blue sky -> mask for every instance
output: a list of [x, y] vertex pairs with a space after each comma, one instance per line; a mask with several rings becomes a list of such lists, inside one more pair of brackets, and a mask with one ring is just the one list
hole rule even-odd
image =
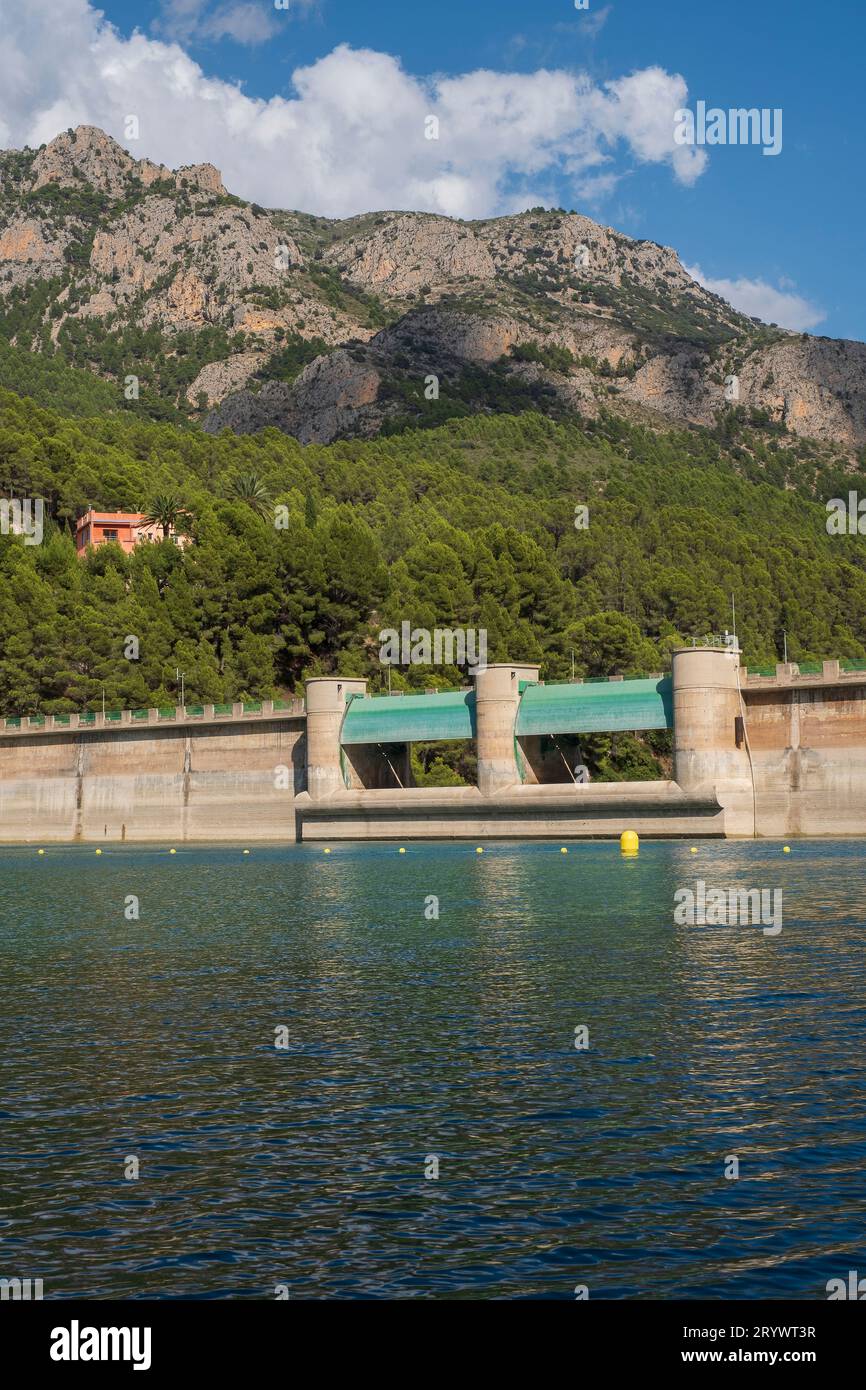
[[[0, 0], [0, 18], [10, 23], [19, 58], [41, 55], [39, 77], [16, 85], [11, 72], [0, 102], [0, 144], [34, 142], [84, 119], [122, 136], [122, 106], [142, 113], [142, 135], [130, 151], [174, 164], [208, 158], [221, 167], [232, 190], [259, 201], [334, 215], [380, 207], [415, 206], [467, 216], [492, 215], [536, 200], [575, 208], [604, 223], [675, 247], [685, 264], [748, 311], [832, 336], [866, 338], [860, 223], [863, 210], [862, 54], [866, 51], [866, 6], [851, 0], [731, 0], [715, 5], [682, 0], [592, 0], [583, 12], [570, 0], [438, 0], [431, 6], [399, 0], [292, 0], [286, 13], [269, 0], [104, 0], [100, 8], [117, 33], [110, 38], [87, 0], [63, 0], [59, 27], [55, 0]], [[699, 99], [715, 107], [782, 108], [783, 150], [772, 158], [753, 145], [708, 148], [702, 172], [676, 163], [667, 143], [672, 103], [693, 108]], [[439, 144], [424, 146], [419, 121], [427, 108], [442, 119]], [[680, 77], [688, 94], [676, 100]]]

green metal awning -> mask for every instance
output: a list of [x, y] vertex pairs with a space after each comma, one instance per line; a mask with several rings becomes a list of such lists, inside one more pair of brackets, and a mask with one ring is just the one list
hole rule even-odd
[[341, 733], [341, 743], [346, 745], [471, 739], [475, 737], [475, 691], [452, 691], [428, 695], [414, 695], [374, 697], [355, 697], [348, 706]]
[[660, 679], [635, 679], [631, 680], [539, 685], [529, 685], [521, 697], [516, 726], [516, 736], [639, 730], [672, 728], [672, 682], [670, 676]]

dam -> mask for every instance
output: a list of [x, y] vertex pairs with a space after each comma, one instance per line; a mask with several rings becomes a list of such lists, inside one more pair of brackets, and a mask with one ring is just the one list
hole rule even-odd
[[[614, 838], [625, 828], [656, 838], [846, 836], [866, 835], [866, 663], [828, 661], [808, 667], [786, 662], [756, 673], [740, 665], [740, 652], [724, 645], [676, 649], [669, 675], [542, 684], [536, 664], [502, 663], [477, 669], [472, 688], [422, 694], [369, 695], [364, 678], [316, 677], [307, 681], [305, 700], [0, 719], [0, 843], [265, 842], [356, 840]], [[673, 777], [657, 781], [576, 782], [572, 771], [584, 733], [672, 729]], [[412, 787], [409, 751], [414, 741], [471, 740], [477, 755], [477, 785], [441, 788]]]

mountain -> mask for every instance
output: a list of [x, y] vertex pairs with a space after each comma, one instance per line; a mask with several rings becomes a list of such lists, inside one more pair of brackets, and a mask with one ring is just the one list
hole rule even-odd
[[[540, 211], [474, 223], [393, 211], [338, 221], [263, 209], [234, 198], [208, 163], [175, 170], [134, 159], [99, 130], [81, 127], [41, 148], [0, 154], [0, 496], [45, 499], [43, 544], [0, 533], [0, 711], [30, 713], [172, 704], [177, 669], [191, 703], [256, 700], [296, 690], [309, 676], [340, 670], [386, 684], [377, 634], [407, 618], [424, 627], [483, 627], [491, 660], [538, 660], [544, 679], [662, 671], [674, 646], [726, 626], [733, 593], [748, 661], [866, 659], [866, 560], [858, 537], [827, 534], [826, 500], [866, 486], [864, 447], [863, 346], [785, 333], [748, 320], [691, 280], [672, 251], [628, 238], [572, 212]], [[174, 506], [190, 518], [190, 546], [154, 543], [127, 555], [111, 544], [80, 558], [73, 542], [75, 519], [90, 505], [117, 511]], [[607, 739], [583, 749], [597, 775], [660, 775], [669, 746]], [[397, 689], [461, 684], [465, 671], [417, 667], [390, 673]], [[121, 658], [127, 634], [141, 637], [141, 661]], [[725, 377], [739, 377], [740, 402], [725, 402]], [[576, 503], [588, 507], [586, 530], [575, 526]]]
[[[712, 426], [732, 413], [769, 432], [817, 440], [849, 452], [866, 446], [866, 345], [781, 331], [744, 316], [690, 278], [672, 249], [634, 239], [561, 208], [473, 222], [410, 212], [380, 212], [337, 221], [249, 204], [225, 191], [219, 171], [208, 163], [173, 170], [133, 157], [102, 131], [84, 125], [35, 150], [0, 152], [0, 340], [93, 372], [114, 388], [119, 409], [167, 420], [201, 420], [206, 430], [248, 433], [272, 424], [307, 444], [439, 425], [451, 417], [535, 409], [556, 418], [616, 413], [638, 424]], [[727, 401], [731, 377], [737, 378], [738, 399]]]

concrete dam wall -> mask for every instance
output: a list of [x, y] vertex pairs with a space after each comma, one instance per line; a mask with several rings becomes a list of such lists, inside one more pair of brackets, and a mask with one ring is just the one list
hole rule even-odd
[[750, 674], [738, 665], [738, 657], [712, 649], [693, 649], [674, 653], [674, 776], [685, 792], [713, 791], [725, 811], [725, 835], [738, 837], [857, 836], [866, 834], [866, 672], [842, 670], [839, 661], [824, 661], [820, 671], [801, 673], [796, 663], [778, 664], [772, 674]]
[[[780, 664], [773, 673], [749, 674], [739, 664], [739, 653], [724, 647], [692, 647], [675, 652], [670, 677], [542, 686], [536, 666], [499, 664], [476, 672], [474, 688], [441, 695], [368, 697], [365, 680], [319, 677], [307, 682], [306, 703], [175, 711], [0, 720], [0, 843], [195, 841], [289, 842], [297, 839], [562, 838], [615, 837], [626, 827], [648, 837], [779, 837], [866, 835], [866, 675], [827, 661], [816, 673]], [[664, 782], [576, 783], [571, 766], [583, 732], [665, 727], [673, 730], [673, 778]], [[479, 763], [475, 787], [418, 788], [411, 785], [409, 745], [418, 739], [472, 738]]]
[[74, 841], [146, 841], [295, 840], [295, 795], [305, 783], [304, 752], [305, 720], [302, 715], [243, 719], [178, 719], [138, 728], [133, 726], [27, 730], [0, 735], [0, 842]]

